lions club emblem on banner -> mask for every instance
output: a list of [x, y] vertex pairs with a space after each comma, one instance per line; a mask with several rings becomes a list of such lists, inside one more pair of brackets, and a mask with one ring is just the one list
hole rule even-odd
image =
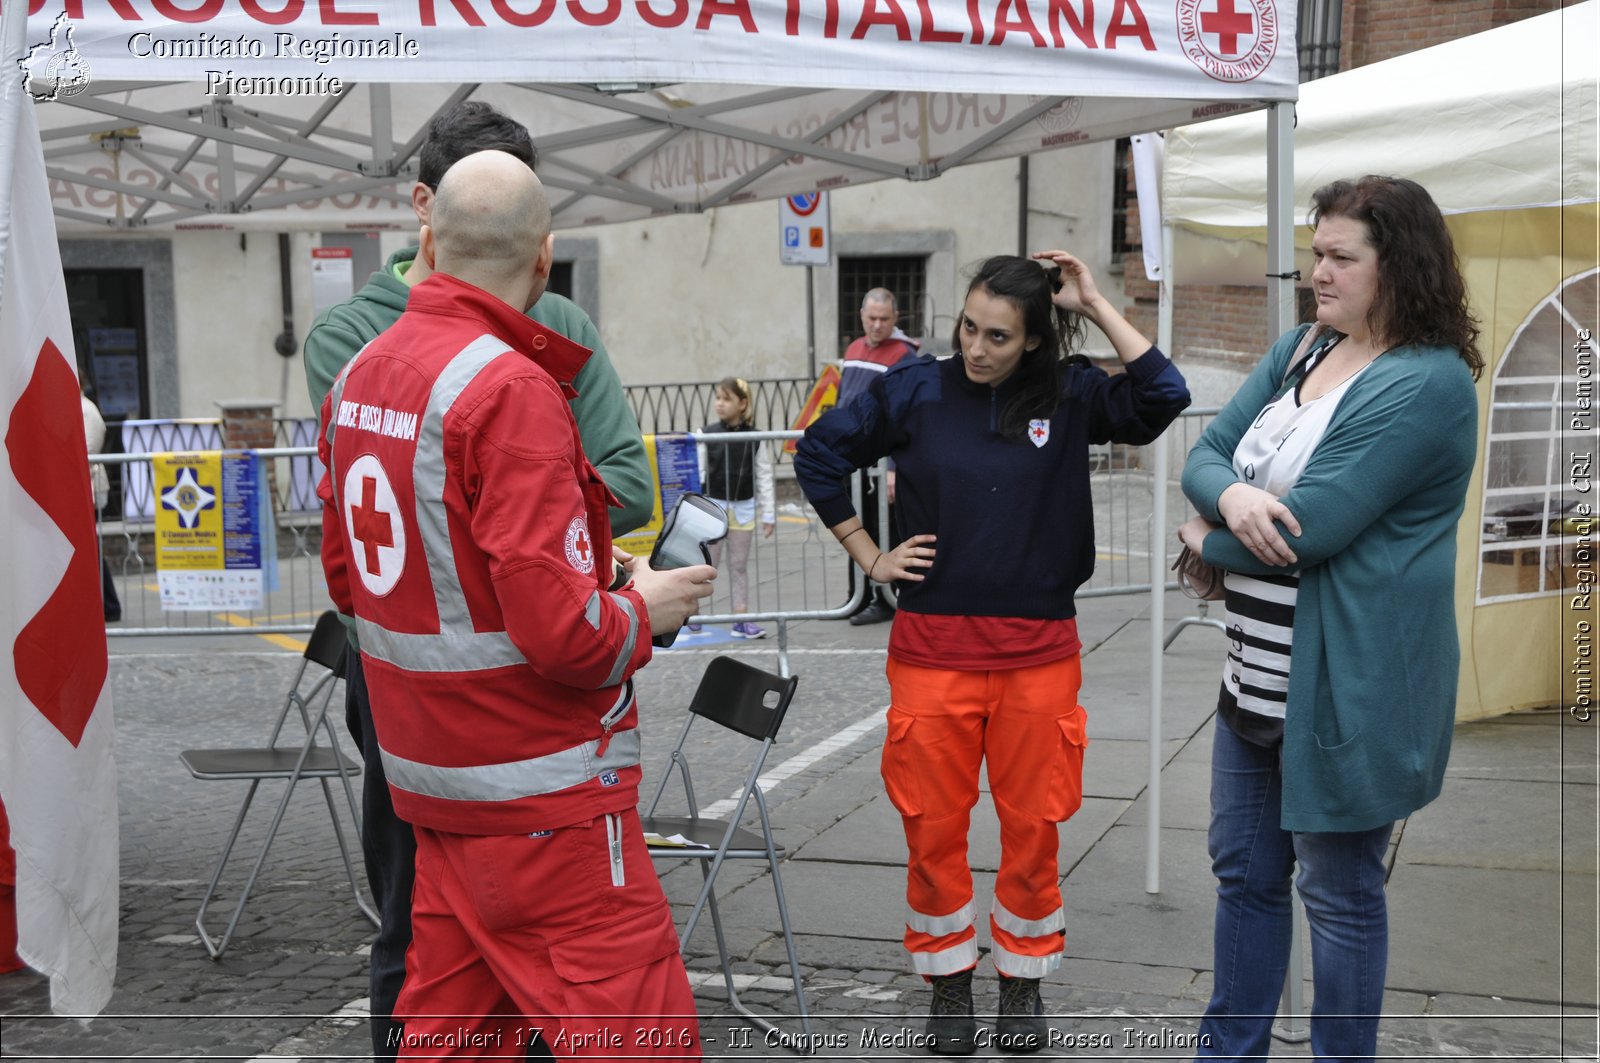
[[1027, 436], [1036, 448], [1043, 448], [1049, 440], [1050, 432], [1050, 422], [1047, 418], [1030, 420], [1027, 431]]

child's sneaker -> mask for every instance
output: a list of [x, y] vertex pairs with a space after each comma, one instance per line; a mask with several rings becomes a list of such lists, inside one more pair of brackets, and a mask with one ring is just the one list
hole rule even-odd
[[735, 637], [747, 639], [763, 639], [766, 635], [764, 629], [754, 623], [747, 622], [733, 624], [732, 633]]
[[703, 629], [703, 625], [696, 623], [686, 624], [686, 630], [691, 633], [700, 633]]

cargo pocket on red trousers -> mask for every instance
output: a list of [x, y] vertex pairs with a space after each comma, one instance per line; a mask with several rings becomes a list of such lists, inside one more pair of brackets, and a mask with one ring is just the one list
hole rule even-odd
[[1069, 818], [1081, 807], [1084, 753], [1087, 745], [1086, 726], [1086, 714], [1082, 706], [1076, 706], [1067, 714], [1056, 719], [1059, 747], [1054, 750], [1048, 775], [1049, 782], [1042, 795], [1044, 807], [1039, 810], [1043, 817], [1054, 822], [1062, 822]]
[[567, 982], [577, 984], [600, 982], [626, 972], [653, 964], [678, 952], [679, 942], [667, 903], [663, 900], [659, 905], [552, 940], [548, 944], [552, 965], [558, 975]]
[[912, 714], [890, 708], [887, 715], [887, 733], [881, 759], [881, 771], [887, 793], [894, 807], [904, 816], [920, 815], [924, 811], [919, 776], [920, 765], [917, 750], [911, 741], [911, 731], [916, 721]]

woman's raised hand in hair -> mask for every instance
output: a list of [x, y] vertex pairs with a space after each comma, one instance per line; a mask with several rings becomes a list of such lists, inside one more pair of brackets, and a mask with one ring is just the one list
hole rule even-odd
[[1088, 268], [1079, 258], [1064, 250], [1051, 250], [1033, 253], [1033, 258], [1054, 263], [1059, 269], [1059, 284], [1052, 298], [1053, 303], [1058, 307], [1069, 312], [1081, 314], [1092, 314], [1096, 304], [1102, 297]]

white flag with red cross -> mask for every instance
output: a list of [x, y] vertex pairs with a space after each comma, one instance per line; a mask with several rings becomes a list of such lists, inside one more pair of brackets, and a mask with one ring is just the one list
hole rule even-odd
[[52, 1007], [57, 1014], [94, 1015], [110, 998], [117, 959], [119, 900], [119, 835], [113, 723], [97, 538], [71, 325], [41, 146], [31, 103], [24, 100], [13, 132], [16, 156], [8, 178], [12, 183], [0, 308], [0, 535], [10, 557], [0, 568], [0, 789], [16, 854], [16, 901], [21, 959], [51, 978]]

